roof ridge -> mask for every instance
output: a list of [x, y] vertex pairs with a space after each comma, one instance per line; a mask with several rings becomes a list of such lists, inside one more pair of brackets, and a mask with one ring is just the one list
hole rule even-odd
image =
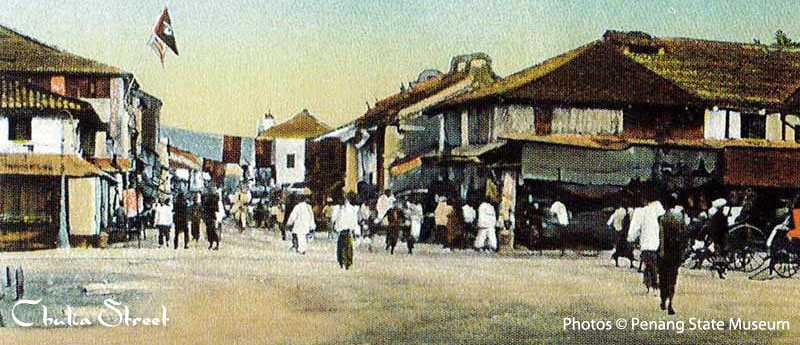
[[77, 55], [64, 50], [61, 48], [54, 45], [51, 45], [43, 42], [26, 34], [24, 34], [18, 30], [2, 24], [0, 24], [0, 29], [4, 29], [30, 42], [44, 47], [58, 52], [74, 55], [78, 56]]
[[0, 23], [0, 32], [7, 31], [12, 40], [16, 37], [29, 44], [35, 45], [38, 49], [44, 49], [51, 53], [60, 54], [79, 61], [86, 64], [94, 64], [102, 68], [108, 70], [99, 74], [118, 74], [120, 75], [133, 74], [123, 69], [110, 64], [93, 59], [74, 53], [64, 48], [46, 43], [29, 35], [23, 33], [19, 30]]

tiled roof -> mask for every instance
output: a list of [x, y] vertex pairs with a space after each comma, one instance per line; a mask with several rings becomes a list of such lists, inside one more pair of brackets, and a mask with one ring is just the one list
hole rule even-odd
[[259, 135], [258, 139], [273, 138], [296, 138], [300, 139], [315, 138], [332, 130], [333, 129], [318, 120], [304, 108], [302, 111], [290, 119], [267, 130]]
[[491, 84], [479, 89], [465, 93], [444, 103], [445, 106], [472, 102], [482, 100], [488, 98], [501, 96], [505, 93], [535, 81], [567, 63], [584, 52], [596, 46], [599, 42], [593, 42], [528, 68], [498, 80]]
[[381, 120], [391, 122], [397, 115], [399, 111], [436, 94], [441, 91], [466, 79], [469, 74], [465, 71], [460, 72], [451, 72], [446, 74], [442, 74], [416, 84], [404, 91], [394, 94], [379, 101], [362, 116], [356, 122], [364, 125], [376, 123]]
[[76, 55], [46, 44], [4, 26], [0, 25], [0, 72], [19, 73], [54, 73], [77, 74], [122, 75], [127, 75], [128, 73], [118, 68]]
[[481, 89], [467, 93], [449, 101], [446, 105], [453, 106], [490, 99], [505, 99], [532, 102], [585, 103], [613, 103], [667, 105], [689, 105], [698, 103], [760, 109], [776, 109], [800, 105], [800, 50], [793, 48], [779, 49], [756, 44], [712, 41], [683, 38], [661, 38], [638, 32], [625, 32], [607, 31], [603, 38], [509, 76]]
[[784, 49], [780, 50], [754, 44], [709, 41], [683, 38], [652, 38], [647, 42], [661, 51], [651, 54], [634, 53], [626, 45], [625, 36], [615, 40], [606, 40], [616, 45], [631, 59], [662, 77], [673, 82], [678, 86], [704, 100], [726, 104], [751, 105], [764, 107], [779, 106], [800, 87], [800, 51], [793, 49]]

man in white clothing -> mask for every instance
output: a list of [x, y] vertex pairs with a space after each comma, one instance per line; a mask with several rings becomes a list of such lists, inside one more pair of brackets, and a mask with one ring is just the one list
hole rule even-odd
[[155, 213], [154, 222], [159, 234], [158, 240], [160, 249], [168, 241], [170, 236], [170, 231], [173, 224], [173, 211], [168, 198], [165, 198], [162, 203], [157, 204], [155, 208]]
[[352, 266], [353, 260], [353, 233], [360, 227], [359, 222], [359, 207], [352, 205], [351, 200], [355, 197], [351, 192], [345, 199], [342, 205], [337, 205], [334, 210], [332, 217], [332, 222], [335, 230], [338, 234], [337, 249], [337, 261], [341, 268], [348, 269]]
[[569, 224], [569, 215], [566, 206], [561, 201], [556, 200], [551, 206], [549, 210], [552, 215], [555, 219], [555, 223], [556, 233], [560, 240], [559, 240], [561, 247], [561, 256], [564, 256], [565, 252], [565, 243], [564, 239], [566, 234], [566, 228]]
[[628, 242], [635, 242], [638, 237], [641, 252], [640, 257], [640, 261], [645, 265], [643, 282], [648, 290], [658, 288], [657, 273], [656, 265], [660, 243], [660, 229], [659, 218], [667, 212], [659, 201], [655, 201], [650, 203], [639, 211], [640, 215], [637, 219], [637, 213], [638, 209], [634, 211], [634, 216], [631, 223], [631, 228], [628, 235]]
[[384, 227], [388, 226], [388, 222], [386, 218], [386, 213], [395, 205], [396, 199], [392, 194], [392, 192], [390, 189], [386, 189], [382, 195], [378, 199], [376, 205], [376, 218], [375, 223], [380, 225]]
[[302, 200], [293, 209], [287, 222], [287, 226], [292, 227], [292, 233], [297, 237], [297, 252], [301, 254], [305, 254], [307, 247], [307, 237], [306, 235], [316, 228], [313, 211], [310, 205], [307, 203], [308, 199], [308, 194], [304, 193]]
[[407, 203], [407, 207], [409, 215], [410, 223], [410, 233], [414, 240], [415, 241], [419, 241], [423, 221], [424, 217], [424, 211], [422, 206], [420, 203], [416, 203], [409, 200]]
[[478, 233], [474, 244], [475, 250], [481, 250], [488, 244], [489, 248], [493, 251], [497, 249], [497, 240], [495, 230], [497, 223], [497, 218], [495, 208], [486, 200], [479, 206], [477, 218], [477, 223]]

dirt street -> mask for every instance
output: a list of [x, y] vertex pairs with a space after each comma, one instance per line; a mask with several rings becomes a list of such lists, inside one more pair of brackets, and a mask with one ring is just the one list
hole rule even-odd
[[[726, 280], [717, 279], [711, 271], [681, 270], [675, 303], [678, 316], [670, 317], [660, 310], [656, 293], [646, 294], [639, 275], [633, 271], [614, 267], [606, 251], [595, 257], [522, 253], [509, 256], [462, 251], [448, 252], [431, 245], [422, 245], [409, 257], [404, 246], [393, 256], [384, 251], [380, 239], [371, 254], [363, 244], [356, 252], [354, 268], [349, 271], [340, 270], [335, 260], [335, 243], [320, 233], [305, 256], [288, 251], [289, 244], [273, 234], [251, 228], [241, 234], [227, 226], [219, 251], [206, 250], [207, 243], [192, 244], [190, 250], [157, 249], [155, 232], [149, 232], [144, 248], [79, 249], [0, 253], [4, 297], [0, 305], [6, 328], [0, 328], [2, 343], [77, 343], [81, 341], [114, 344], [148, 343], [395, 344], [420, 344], [659, 343], [798, 343], [800, 339], [800, 291], [797, 279], [749, 280], [741, 273], [731, 273]], [[686, 332], [619, 329], [578, 331], [562, 327], [565, 317], [580, 320], [618, 320], [685, 321]], [[132, 317], [161, 318], [163, 304], [169, 319], [166, 326], [105, 327], [96, 322], [97, 313], [115, 314], [102, 303], [110, 298], [130, 308]], [[740, 317], [749, 321], [790, 321], [790, 331], [689, 330], [691, 320], [727, 320]], [[13, 287], [5, 287], [4, 267], [24, 267], [27, 300], [42, 300], [39, 305], [18, 307], [16, 316], [35, 325], [29, 329], [18, 326], [12, 319]], [[92, 326], [46, 327], [42, 324], [41, 305], [47, 306], [49, 317], [65, 318], [65, 308], [92, 321]]]

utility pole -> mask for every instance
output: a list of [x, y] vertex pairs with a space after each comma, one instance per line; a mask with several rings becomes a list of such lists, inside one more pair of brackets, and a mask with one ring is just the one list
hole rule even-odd
[[[69, 249], [70, 247], [67, 229], [66, 200], [66, 185], [65, 162], [65, 138], [67, 133], [66, 129], [66, 125], [62, 125], [61, 141], [60, 174], [60, 221], [58, 237], [58, 249]], [[65, 113], [70, 117], [69, 126], [71, 127], [73, 122], [72, 115], [68, 112]]]

